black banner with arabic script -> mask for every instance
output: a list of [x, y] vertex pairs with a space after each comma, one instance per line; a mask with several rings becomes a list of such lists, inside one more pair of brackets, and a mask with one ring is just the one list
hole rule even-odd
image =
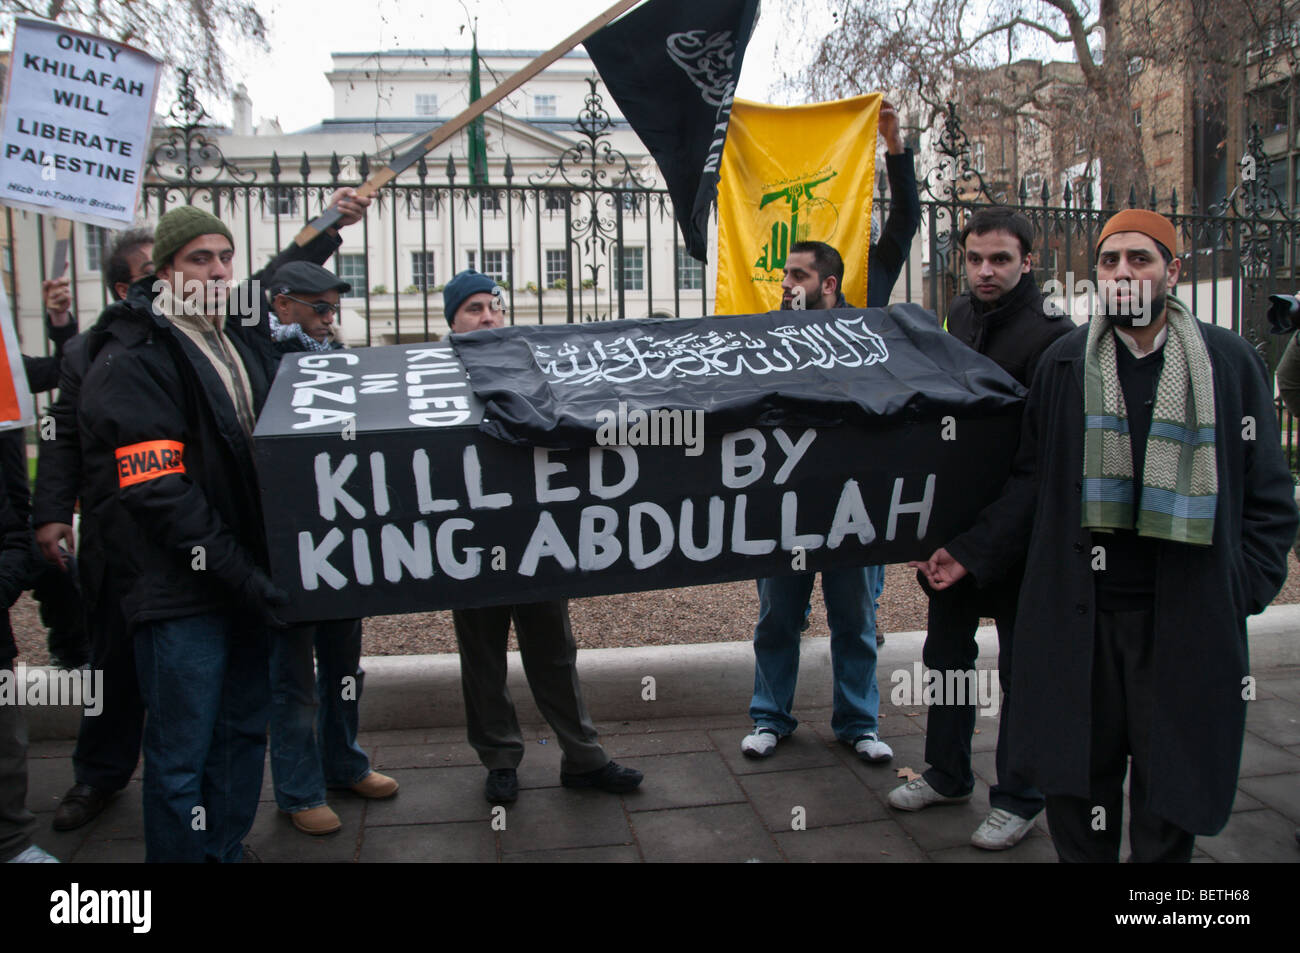
[[663, 410], [702, 411], [709, 434], [745, 426], [833, 426], [849, 423], [870, 428], [891, 422], [992, 415], [1017, 410], [1025, 390], [995, 364], [942, 330], [928, 311], [904, 303], [889, 308], [786, 311], [730, 317], [625, 320], [593, 324], [503, 328], [451, 336], [452, 345], [486, 411], [480, 429], [501, 440], [520, 445], [569, 448], [595, 445], [601, 424], [621, 405], [625, 412]]
[[717, 194], [718, 172], [745, 50], [758, 13], [758, 0], [651, 0], [583, 42], [603, 82], [664, 175], [688, 254], [703, 262], [707, 256], [708, 219]]

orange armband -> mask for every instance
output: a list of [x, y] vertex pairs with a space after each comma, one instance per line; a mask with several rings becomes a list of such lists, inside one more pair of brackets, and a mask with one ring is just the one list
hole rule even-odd
[[159, 440], [138, 443], [116, 449], [116, 457], [120, 488], [168, 475], [186, 472], [183, 460], [184, 444], [174, 441]]

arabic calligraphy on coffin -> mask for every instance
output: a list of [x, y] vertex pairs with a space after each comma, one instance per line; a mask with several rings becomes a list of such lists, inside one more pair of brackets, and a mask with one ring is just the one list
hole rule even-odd
[[674, 335], [660, 331], [622, 335], [609, 341], [565, 342], [559, 345], [536, 343], [530, 345], [536, 365], [550, 383], [585, 387], [598, 383], [625, 384], [637, 381], [794, 373], [805, 369], [858, 368], [888, 361], [888, 350], [882, 337], [865, 326], [864, 316], [850, 318], [842, 317], [774, 328], [764, 332], [715, 330]]

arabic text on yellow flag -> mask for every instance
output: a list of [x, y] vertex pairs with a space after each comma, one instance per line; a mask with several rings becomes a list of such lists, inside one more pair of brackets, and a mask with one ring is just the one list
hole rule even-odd
[[719, 241], [716, 310], [719, 314], [757, 313], [780, 308], [784, 264], [789, 247], [799, 240], [823, 241], [837, 248], [845, 262], [844, 295], [851, 304], [865, 306], [872, 194], [874, 189], [877, 127], [882, 95], [877, 93], [793, 108], [735, 100], [721, 166], [718, 197]]

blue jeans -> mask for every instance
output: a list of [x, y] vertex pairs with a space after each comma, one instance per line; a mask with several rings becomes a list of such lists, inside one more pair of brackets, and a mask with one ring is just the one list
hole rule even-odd
[[146, 859], [150, 862], [240, 862], [243, 841], [255, 818], [261, 788], [269, 707], [267, 632], [230, 613], [209, 613], [141, 624], [134, 641], [140, 687], [147, 711], [143, 742], [145, 765], [143, 796]]
[[[290, 813], [326, 804], [326, 786], [352, 786], [371, 772], [369, 758], [357, 743], [359, 701], [364, 675], [359, 666], [361, 651], [361, 620], [342, 620], [297, 627], [272, 637], [271, 660], [271, 718], [270, 725], [271, 767], [277, 806]], [[313, 647], [316, 665], [313, 673]]]
[[[884, 571], [882, 566], [837, 568], [822, 572], [822, 582], [831, 636], [831, 657], [834, 683], [832, 729], [837, 738], [851, 742], [863, 734], [876, 732], [879, 698], [876, 676], [875, 610], [871, 595], [879, 590]], [[755, 725], [770, 728], [781, 735], [792, 733], [798, 722], [791, 714], [798, 673], [801, 625], [816, 574], [809, 572], [758, 580], [760, 612], [754, 635], [755, 685], [749, 714]]]

